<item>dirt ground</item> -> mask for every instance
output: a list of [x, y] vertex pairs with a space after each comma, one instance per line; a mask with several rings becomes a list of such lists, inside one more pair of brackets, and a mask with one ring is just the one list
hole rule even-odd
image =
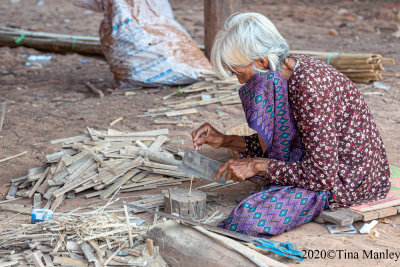
[[[124, 120], [115, 125], [113, 129], [130, 131], [162, 128], [153, 124], [153, 118], [137, 118], [144, 110], [161, 106], [163, 96], [176, 90], [176, 88], [157, 88], [138, 91], [135, 95], [110, 94], [101, 100], [90, 94], [84, 84], [88, 80], [104, 91], [113, 86], [113, 79], [105, 59], [75, 54], [56, 54], [21, 47], [17, 48], [0, 47], [0, 101], [7, 101], [7, 111], [3, 129], [0, 135], [0, 159], [27, 150], [29, 154], [0, 164], [0, 202], [7, 194], [10, 179], [25, 175], [30, 168], [42, 165], [45, 155], [59, 150], [59, 146], [47, 144], [49, 140], [79, 135], [88, 127], [106, 129], [111, 121], [123, 116]], [[389, 1], [350, 1], [340, 0], [308, 1], [304, 0], [258, 1], [243, 0], [243, 11], [254, 11], [262, 13], [272, 20], [293, 49], [326, 51], [378, 53], [396, 59], [397, 65], [387, 67], [388, 72], [400, 72], [400, 39], [392, 35], [400, 24], [400, 2], [395, 0]], [[400, 252], [400, 227], [379, 223], [377, 228], [381, 235], [373, 240], [367, 235], [330, 235], [326, 226], [312, 222], [275, 238], [274, 240], [295, 242], [300, 249], [336, 251], [336, 256], [331, 259], [308, 259], [299, 264], [305, 266], [359, 266], [399, 266], [397, 259], [365, 259], [363, 252]], [[104, 15], [75, 7], [72, 0], [62, 1], [45, 0], [43, 5], [38, 5], [39, 0], [0, 0], [0, 24], [32, 30], [66, 34], [98, 36], [98, 27]], [[384, 95], [364, 95], [378, 125], [387, 150], [389, 160], [392, 165], [400, 166], [400, 79], [386, 78], [382, 81], [392, 87], [387, 91], [360, 84], [360, 92], [380, 92]], [[189, 117], [195, 123], [185, 127], [169, 127], [173, 137], [186, 141], [186, 148], [190, 148], [190, 133], [207, 120], [223, 132], [245, 122], [241, 106], [226, 106], [210, 105], [199, 108], [199, 115]], [[177, 19], [199, 44], [203, 44], [203, 0], [185, 1], [171, 0], [171, 4]], [[239, 193], [255, 190], [254, 185], [245, 183], [218, 191], [226, 205], [213, 208], [222, 210], [226, 215], [235, 204], [234, 197]], [[48, 65], [40, 67], [26, 66], [25, 55], [51, 54], [52, 58]], [[9, 224], [16, 221], [27, 221], [28, 217], [19, 217], [3, 211], [0, 215], [0, 225]], [[64, 201], [61, 210], [69, 210], [82, 205], [82, 199], [79, 195], [74, 199]], [[207, 148], [204, 153], [219, 159], [227, 158], [230, 154], [224, 149], [215, 154]], [[87, 201], [84, 205], [97, 205], [105, 202], [96, 199]], [[400, 216], [392, 216], [390, 220], [400, 226]], [[11, 203], [30, 204], [30, 200], [18, 200]], [[338, 35], [328, 35], [328, 29], [336, 29]], [[228, 116], [220, 117], [216, 110], [224, 111]], [[195, 186], [205, 183], [197, 180]], [[357, 254], [360, 260], [350, 258]], [[357, 229], [363, 224], [355, 223]], [[289, 265], [297, 265], [292, 260]], [[130, 197], [135, 194], [123, 194]]]

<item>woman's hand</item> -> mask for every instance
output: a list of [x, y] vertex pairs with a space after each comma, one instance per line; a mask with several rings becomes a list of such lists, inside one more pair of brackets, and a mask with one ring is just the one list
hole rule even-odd
[[258, 174], [265, 174], [269, 164], [269, 160], [265, 158], [248, 158], [244, 159], [240, 159], [236, 160], [232, 159], [229, 160], [219, 168], [216, 174], [215, 179], [216, 180], [220, 179], [220, 177], [224, 171], [227, 171], [225, 178], [227, 181], [230, 180], [241, 182]]
[[205, 123], [199, 128], [193, 132], [192, 133], [193, 144], [196, 151], [200, 150], [201, 149], [203, 144], [205, 144], [209, 145], [214, 148], [219, 148], [223, 146], [226, 135], [223, 134], [218, 131], [214, 128], [208, 123]]

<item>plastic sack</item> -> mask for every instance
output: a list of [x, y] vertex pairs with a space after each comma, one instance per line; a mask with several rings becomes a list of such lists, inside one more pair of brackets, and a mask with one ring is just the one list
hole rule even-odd
[[105, 56], [116, 81], [116, 87], [120, 88], [136, 86], [155, 86], [189, 84], [198, 80], [198, 74], [203, 71], [208, 71], [212, 70], [210, 63], [183, 27], [174, 20], [171, 6], [167, 0], [75, 0], [76, 5], [96, 11], [102, 11], [105, 15], [100, 27], [100, 38]]

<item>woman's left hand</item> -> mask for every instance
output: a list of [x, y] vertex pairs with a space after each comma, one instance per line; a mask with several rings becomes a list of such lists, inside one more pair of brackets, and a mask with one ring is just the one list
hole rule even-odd
[[241, 182], [245, 181], [247, 179], [259, 174], [265, 173], [268, 167], [269, 160], [265, 158], [247, 158], [245, 159], [230, 159], [219, 168], [216, 174], [215, 179], [216, 180], [220, 179], [220, 177], [224, 171], [227, 171], [225, 178], [227, 181], [230, 180]]

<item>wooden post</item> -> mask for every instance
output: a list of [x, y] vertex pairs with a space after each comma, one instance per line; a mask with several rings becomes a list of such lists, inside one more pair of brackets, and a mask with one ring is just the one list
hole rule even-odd
[[232, 14], [239, 11], [241, 4], [241, 0], [204, 0], [204, 23], [205, 37], [204, 41], [205, 47], [205, 53], [208, 59], [210, 57], [211, 51], [214, 40], [217, 33], [221, 28], [226, 19]]

